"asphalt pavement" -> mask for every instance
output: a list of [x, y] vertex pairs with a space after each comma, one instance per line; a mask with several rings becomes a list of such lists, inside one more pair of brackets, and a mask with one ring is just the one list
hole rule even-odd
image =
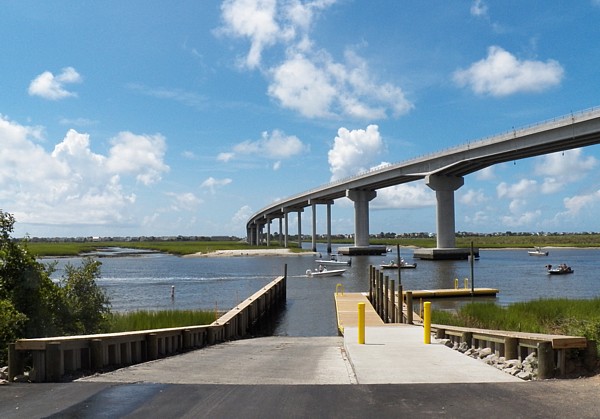
[[101, 418], [182, 418], [343, 417], [425, 417], [442, 416], [455, 418], [488, 417], [540, 418], [569, 417], [591, 418], [600, 416], [597, 400], [600, 380], [589, 379], [525, 382], [437, 343], [423, 344], [423, 329], [416, 326], [384, 327], [366, 329], [365, 344], [358, 344], [356, 329], [346, 328], [344, 337], [267, 337], [228, 342], [179, 355], [81, 379], [71, 383], [12, 384], [0, 387], [0, 418], [7, 418]]

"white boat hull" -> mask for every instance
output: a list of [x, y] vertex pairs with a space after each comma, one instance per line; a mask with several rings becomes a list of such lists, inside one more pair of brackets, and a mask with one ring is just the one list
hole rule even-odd
[[336, 269], [328, 270], [326, 269], [321, 271], [317, 270], [314, 271], [308, 270], [306, 272], [307, 277], [324, 277], [341, 276], [345, 271], [345, 269]]

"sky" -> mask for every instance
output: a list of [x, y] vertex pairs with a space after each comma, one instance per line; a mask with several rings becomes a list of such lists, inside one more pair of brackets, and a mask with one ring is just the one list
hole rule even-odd
[[[0, 209], [16, 216], [15, 237], [246, 235], [245, 224], [252, 214], [276, 201], [386, 163], [396, 163], [550, 119], [600, 106], [600, 0], [548, 1], [510, 0], [415, 1], [301, 0], [60, 1], [0, 0]], [[600, 232], [599, 145], [500, 164], [466, 176], [464, 186], [455, 192], [456, 230], [472, 232]], [[370, 232], [435, 232], [435, 194], [421, 180], [381, 190], [370, 204]], [[341, 197], [332, 207], [332, 234], [353, 233], [353, 202]], [[317, 206], [317, 233], [326, 233], [324, 206]], [[312, 216], [308, 207], [302, 215], [303, 232], [308, 234]], [[295, 216], [289, 218], [294, 233]]]

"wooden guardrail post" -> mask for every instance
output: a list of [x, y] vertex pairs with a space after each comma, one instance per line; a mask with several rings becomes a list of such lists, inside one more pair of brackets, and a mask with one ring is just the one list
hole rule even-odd
[[103, 368], [104, 364], [104, 357], [102, 339], [92, 339], [90, 342], [90, 362], [92, 371], [97, 371]]
[[384, 315], [383, 317], [384, 323], [389, 323], [389, 276], [385, 275], [383, 283], [384, 302], [383, 309]]
[[405, 320], [403, 312], [404, 306], [404, 302], [403, 287], [401, 283], [398, 284], [397, 297], [397, 315], [396, 322], [399, 323], [405, 323]]
[[413, 311], [414, 313], [413, 306], [413, 299], [412, 292], [407, 290], [406, 295], [407, 315], [407, 323], [409, 324], [413, 324]]
[[396, 300], [395, 295], [396, 297], [395, 286], [395, 280], [391, 279], [393, 280], [390, 280], [390, 296], [391, 310], [390, 308], [391, 314], [391, 320], [390, 318], [391, 323], [396, 323]]
[[9, 382], [12, 382], [16, 376], [24, 373], [24, 364], [23, 359], [20, 353], [16, 349], [15, 343], [9, 343], [8, 348], [8, 376]]
[[540, 342], [537, 344], [538, 360], [538, 378], [543, 379], [554, 378], [554, 352], [551, 342]]
[[59, 382], [61, 377], [63, 374], [63, 364], [61, 344], [60, 342], [51, 342], [46, 345], [46, 377], [45, 381], [52, 382]]
[[510, 359], [517, 359], [518, 357], [518, 339], [511, 337], [505, 337], [504, 340], [504, 356], [507, 360]]
[[148, 359], [149, 360], [156, 360], [158, 357], [158, 337], [156, 333], [149, 333], [146, 337], [146, 345], [147, 349], [146, 351]]

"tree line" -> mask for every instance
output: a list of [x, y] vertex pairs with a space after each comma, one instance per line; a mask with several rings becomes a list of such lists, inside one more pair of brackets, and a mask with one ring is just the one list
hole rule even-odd
[[90, 334], [103, 332], [107, 329], [111, 308], [110, 300], [102, 288], [97, 285], [96, 281], [100, 276], [101, 263], [90, 258], [84, 258], [80, 266], [67, 264], [63, 275], [58, 281], [52, 281], [51, 276], [55, 271], [55, 263], [45, 264], [37, 261], [34, 255], [28, 252], [26, 241], [15, 240], [10, 236], [14, 230], [15, 219], [13, 215], [0, 210], [0, 365], [5, 365], [7, 361], [7, 345], [19, 338], [33, 338], [68, 335]]

